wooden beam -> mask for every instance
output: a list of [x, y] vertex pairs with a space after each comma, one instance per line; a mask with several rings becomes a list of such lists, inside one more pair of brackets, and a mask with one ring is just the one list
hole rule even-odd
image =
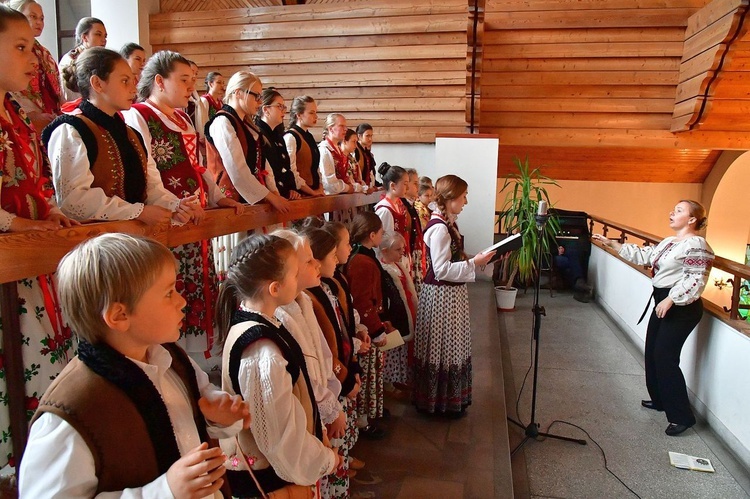
[[535, 128], [512, 126], [508, 127], [482, 126], [480, 132], [500, 135], [501, 144], [510, 144], [531, 146], [564, 144], [573, 147], [622, 147], [698, 149], [750, 150], [750, 136], [747, 132], [721, 131], [693, 131], [673, 133], [665, 129], [659, 130], [640, 130], [593, 128], [570, 129], [545, 127]]
[[687, 20], [696, 10], [688, 8], [671, 8], [665, 9], [655, 8], [651, 9], [598, 9], [596, 16], [592, 16], [591, 12], [575, 10], [565, 11], [531, 11], [507, 12], [487, 11], [485, 15], [485, 23], [486, 29], [540, 29], [563, 28], [589, 28], [593, 27], [608, 28], [674, 27], [687, 25]]

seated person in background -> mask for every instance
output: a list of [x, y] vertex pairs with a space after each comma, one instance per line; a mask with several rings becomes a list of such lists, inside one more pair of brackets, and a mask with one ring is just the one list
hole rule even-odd
[[60, 261], [57, 273], [62, 309], [80, 339], [78, 353], [46, 391], [33, 418], [29, 440], [20, 469], [20, 497], [92, 497], [108, 492], [130, 497], [216, 497], [224, 482], [224, 456], [218, 447], [210, 447], [209, 438], [233, 436], [249, 424], [249, 409], [238, 394], [233, 397], [210, 384], [207, 376], [174, 342], [179, 338], [186, 302], [176, 290], [175, 260], [169, 249], [150, 239], [113, 233], [98, 236], [77, 246]]
[[567, 247], [559, 245], [557, 249], [558, 254], [554, 258], [554, 264], [560, 270], [566, 285], [570, 287], [574, 290], [574, 299], [587, 304], [591, 299], [593, 295], [593, 288], [586, 282], [587, 278], [582, 259], [582, 256], [576, 245], [568, 245]]

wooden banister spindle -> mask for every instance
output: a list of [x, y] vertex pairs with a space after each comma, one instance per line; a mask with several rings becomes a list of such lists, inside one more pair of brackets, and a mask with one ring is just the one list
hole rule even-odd
[[731, 303], [731, 307], [729, 313], [730, 319], [735, 320], [739, 319], [739, 311], [740, 295], [742, 279], [741, 276], [735, 274], [733, 278], [732, 294]]

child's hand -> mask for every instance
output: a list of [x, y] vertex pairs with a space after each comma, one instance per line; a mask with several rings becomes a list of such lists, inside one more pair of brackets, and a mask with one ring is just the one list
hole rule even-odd
[[62, 227], [70, 228], [69, 227], [81, 225], [78, 221], [71, 219], [67, 217], [61, 213], [52, 213], [47, 216], [46, 220], [49, 221], [58, 223]]
[[243, 429], [248, 429], [251, 423], [251, 419], [248, 406], [242, 399], [240, 395], [231, 396], [227, 392], [217, 391], [205, 397], [201, 397], [198, 402], [201, 411], [206, 419], [215, 424], [227, 427], [233, 425], [237, 420], [243, 419]]
[[355, 374], [355, 379], [356, 381], [354, 386], [347, 396], [347, 398], [351, 400], [355, 400], [361, 388], [361, 381], [360, 376], [359, 374]]
[[180, 207], [186, 210], [190, 213], [190, 218], [196, 226], [201, 223], [205, 217], [205, 212], [202, 207], [199, 200], [197, 195], [191, 195], [180, 200]]
[[217, 206], [222, 207], [232, 207], [236, 215], [241, 215], [244, 211], [245, 205], [234, 200], [235, 199], [225, 197], [217, 201]]
[[197, 499], [212, 495], [222, 487], [224, 481], [222, 477], [226, 471], [223, 463], [226, 458], [220, 448], [208, 448], [208, 444], [204, 442], [199, 446], [191, 450], [184, 456], [173, 464], [166, 473], [167, 482], [172, 493], [175, 498]]
[[154, 205], [144, 205], [142, 212], [136, 219], [144, 223], [149, 226], [152, 226], [168, 222], [172, 214], [169, 210], [163, 207]]
[[[361, 354], [365, 354], [370, 351], [371, 343], [371, 339], [369, 335], [366, 331], [364, 333], [360, 339], [362, 342], [361, 346], [358, 352], [356, 353]], [[357, 334], [358, 338], [361, 335]]]
[[341, 410], [336, 420], [329, 425], [327, 425], [328, 429], [328, 436], [331, 438], [340, 438], [344, 436], [346, 427], [346, 414]]

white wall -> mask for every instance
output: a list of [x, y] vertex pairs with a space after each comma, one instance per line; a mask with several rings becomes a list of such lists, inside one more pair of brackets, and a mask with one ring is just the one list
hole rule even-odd
[[37, 0], [43, 11], [45, 19], [45, 27], [38, 39], [42, 46], [48, 49], [56, 60], [60, 59], [57, 49], [57, 23], [55, 5], [55, 0]]
[[[750, 469], [750, 427], [747, 416], [750, 412], [750, 391], [747, 384], [750, 374], [750, 338], [727, 325], [706, 311], [698, 327], [689, 337], [682, 350], [681, 365], [687, 384], [691, 401], [696, 411], [710, 426], [746, 467]], [[597, 300], [640, 350], [644, 351], [647, 317], [640, 325], [636, 324], [652, 290], [650, 279], [599, 247], [593, 245], [589, 266], [589, 282], [595, 286]]]
[[107, 28], [108, 36], [107, 48], [118, 50], [127, 43], [134, 42], [144, 47], [149, 55], [151, 51], [151, 46], [149, 42], [149, 15], [159, 11], [159, 0], [91, 0], [91, 15], [102, 20]]
[[[387, 162], [392, 165], [397, 165], [406, 168], [414, 168], [419, 172], [420, 176], [425, 175], [431, 176], [430, 171], [434, 176], [435, 160], [435, 144], [379, 144], [375, 142], [372, 147], [372, 151], [376, 161], [376, 166], [383, 162]], [[437, 178], [432, 178], [434, 182]], [[374, 139], [377, 140], [377, 134]]]

